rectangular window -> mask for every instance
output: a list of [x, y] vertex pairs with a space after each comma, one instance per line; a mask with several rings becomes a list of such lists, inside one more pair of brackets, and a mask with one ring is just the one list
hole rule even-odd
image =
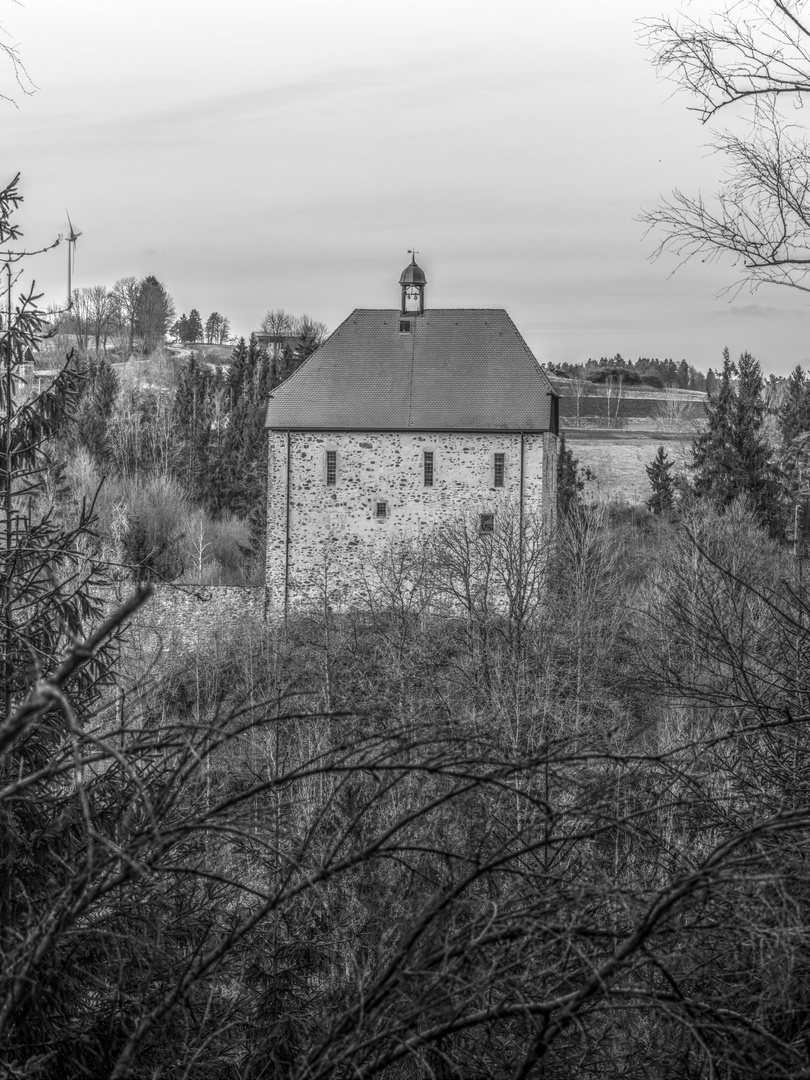
[[434, 452], [430, 451], [425, 451], [423, 457], [423, 482], [426, 487], [434, 485]]
[[494, 486], [500, 488], [504, 487], [505, 468], [505, 453], [494, 453]]
[[376, 515], [375, 515], [377, 519], [385, 519], [387, 516], [387, 503], [384, 501], [377, 501], [376, 504]]
[[326, 450], [326, 486], [336, 486], [337, 462], [337, 452], [333, 450]]
[[399, 320], [399, 333], [411, 333], [411, 320]]
[[494, 513], [482, 513], [480, 516], [480, 522], [479, 531], [482, 533], [486, 533], [490, 534], [494, 533]]

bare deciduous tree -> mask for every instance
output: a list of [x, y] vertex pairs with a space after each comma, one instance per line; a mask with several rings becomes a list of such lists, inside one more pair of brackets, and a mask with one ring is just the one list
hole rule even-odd
[[273, 335], [284, 335], [293, 333], [293, 327], [294, 317], [283, 309], [271, 309], [266, 312], [261, 322], [261, 330], [265, 333]]
[[[0, 26], [0, 54], [10, 67], [16, 84], [19, 91], [26, 95], [30, 95], [35, 92], [37, 88], [33, 82], [23, 62], [17, 45], [9, 41], [9, 34], [5, 27]], [[16, 106], [16, 101], [12, 95], [0, 91], [0, 99]]]
[[656, 66], [697, 98], [697, 111], [705, 123], [734, 102], [753, 108], [752, 132], [748, 137], [726, 132], [716, 138], [715, 148], [728, 162], [729, 177], [712, 201], [677, 191], [658, 208], [643, 215], [643, 220], [662, 234], [657, 254], [669, 250], [684, 260], [700, 255], [705, 261], [729, 255], [739, 275], [734, 287], [746, 284], [753, 288], [765, 283], [810, 290], [810, 209], [807, 198], [810, 158], [807, 141], [794, 122], [786, 124], [781, 106], [789, 98], [799, 105], [810, 91], [810, 28], [805, 16], [806, 3], [783, 0], [747, 0], [729, 5], [718, 17], [702, 22], [687, 17], [664, 18], [646, 23], [644, 32]]
[[106, 345], [115, 313], [115, 305], [113, 296], [104, 285], [98, 285], [88, 289], [88, 295], [91, 329], [96, 355], [102, 345], [106, 353]]
[[75, 339], [76, 346], [83, 354], [87, 352], [93, 329], [93, 311], [91, 295], [91, 290], [87, 288], [79, 288], [72, 290], [71, 303], [67, 316], [67, 324]]
[[122, 347], [126, 347], [129, 354], [133, 352], [138, 313], [140, 286], [134, 275], [117, 279], [112, 289]]

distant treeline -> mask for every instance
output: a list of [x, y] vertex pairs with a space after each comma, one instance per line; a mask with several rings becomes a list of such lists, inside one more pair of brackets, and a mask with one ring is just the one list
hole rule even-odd
[[596, 383], [603, 382], [611, 376], [621, 375], [626, 383], [634, 383], [662, 388], [669, 387], [713, 393], [717, 384], [717, 376], [711, 368], [705, 374], [683, 360], [677, 362], [670, 358], [663, 359], [640, 357], [634, 362], [617, 353], [612, 357], [601, 357], [598, 361], [590, 358], [585, 364], [559, 363], [550, 363], [545, 366], [551, 374], [566, 378], [580, 378]]

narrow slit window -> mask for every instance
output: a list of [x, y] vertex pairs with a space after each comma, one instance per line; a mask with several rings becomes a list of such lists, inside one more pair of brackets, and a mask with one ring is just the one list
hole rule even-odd
[[385, 519], [387, 516], [387, 502], [383, 501], [376, 501], [376, 513], [375, 515], [377, 519]]
[[423, 478], [424, 486], [431, 487], [434, 485], [434, 452], [425, 450], [423, 462]]
[[505, 453], [495, 453], [494, 458], [494, 485], [497, 489], [504, 487], [505, 468]]
[[326, 450], [326, 486], [336, 486], [337, 464], [337, 452], [333, 450]]
[[494, 533], [494, 513], [482, 513], [480, 516], [480, 520], [479, 531], [483, 534], [490, 534]]

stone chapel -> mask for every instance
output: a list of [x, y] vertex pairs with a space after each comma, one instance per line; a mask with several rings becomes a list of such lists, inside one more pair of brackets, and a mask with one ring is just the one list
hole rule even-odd
[[268, 453], [267, 577], [269, 614], [282, 616], [312, 593], [327, 567], [331, 587], [350, 595], [373, 555], [400, 537], [418, 537], [448, 518], [473, 515], [481, 532], [494, 532], [497, 514], [510, 503], [542, 515], [551, 526], [556, 502], [558, 396], [505, 309], [431, 309], [426, 303], [426, 277], [414, 257], [401, 275], [399, 308], [354, 310], [292, 376], [272, 392], [267, 407]]

